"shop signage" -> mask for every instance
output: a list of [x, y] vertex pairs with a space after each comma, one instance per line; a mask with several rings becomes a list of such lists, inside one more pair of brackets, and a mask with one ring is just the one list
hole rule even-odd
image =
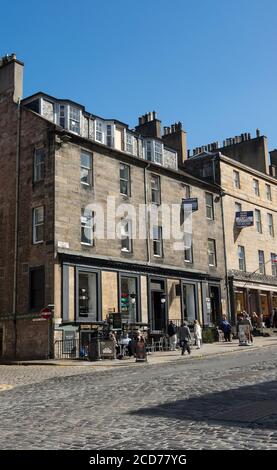
[[191, 206], [192, 212], [197, 211], [198, 209], [198, 198], [189, 198], [185, 199], [182, 199], [182, 203], [184, 207], [185, 211], [186, 210], [186, 206]]
[[209, 315], [211, 312], [211, 300], [208, 296], [206, 299], [206, 310]]
[[236, 212], [235, 218], [235, 222], [236, 226], [240, 228], [252, 226], [254, 225], [254, 218], [253, 211], [243, 211], [239, 212]]

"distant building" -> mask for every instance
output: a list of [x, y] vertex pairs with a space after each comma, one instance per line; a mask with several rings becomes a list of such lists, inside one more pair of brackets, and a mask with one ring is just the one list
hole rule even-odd
[[224, 216], [224, 230], [230, 303], [230, 307], [233, 321], [235, 321], [237, 314], [245, 310], [251, 313], [262, 313], [266, 324], [270, 325], [270, 317], [273, 308], [277, 308], [277, 242], [277, 150], [271, 151], [269, 159], [267, 147], [267, 138], [257, 130], [256, 135], [253, 139], [248, 133], [225, 141], [223, 147], [216, 143], [195, 149], [192, 156], [184, 162], [184, 169], [194, 175], [211, 183], [217, 184], [221, 192], [222, 212]]

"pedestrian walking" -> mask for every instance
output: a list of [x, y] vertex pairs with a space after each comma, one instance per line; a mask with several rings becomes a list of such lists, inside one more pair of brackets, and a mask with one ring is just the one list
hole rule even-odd
[[189, 355], [191, 354], [191, 350], [190, 345], [191, 335], [187, 322], [184, 322], [180, 329], [180, 343], [182, 350], [181, 354], [184, 355], [185, 351], [187, 351]]
[[247, 312], [245, 311], [243, 311], [243, 324], [248, 325], [249, 325], [248, 336], [248, 343], [254, 344], [253, 343], [253, 338], [252, 334], [253, 328], [251, 320], [251, 318]]
[[223, 331], [225, 342], [231, 342], [231, 326], [227, 319], [227, 317], [224, 313], [224, 315], [222, 315], [222, 320], [220, 324], [220, 329]]
[[277, 309], [275, 308], [274, 307], [272, 314], [272, 326], [273, 328], [277, 328]]
[[169, 343], [170, 351], [172, 351], [176, 350], [177, 340], [177, 328], [173, 321], [171, 320], [168, 326], [167, 332], [168, 332], [169, 339]]
[[202, 330], [200, 325], [198, 321], [199, 320], [194, 320], [194, 336], [196, 345], [196, 349], [200, 349], [202, 340]]

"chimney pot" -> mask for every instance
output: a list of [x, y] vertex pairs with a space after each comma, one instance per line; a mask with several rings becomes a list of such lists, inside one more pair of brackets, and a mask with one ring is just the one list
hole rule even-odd
[[259, 138], [260, 136], [260, 130], [258, 129], [256, 129], [256, 137]]

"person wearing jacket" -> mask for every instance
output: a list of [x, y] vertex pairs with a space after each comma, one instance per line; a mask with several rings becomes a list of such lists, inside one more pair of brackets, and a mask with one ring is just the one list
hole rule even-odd
[[180, 344], [182, 349], [182, 353], [180, 354], [184, 355], [185, 351], [187, 351], [189, 355], [191, 352], [190, 346], [191, 334], [187, 324], [187, 322], [184, 322], [180, 329]]
[[223, 332], [225, 341], [231, 342], [231, 326], [227, 319], [227, 316], [225, 315], [222, 316], [222, 321], [220, 325], [220, 328]]
[[177, 330], [176, 326], [173, 322], [172, 320], [171, 320], [168, 326], [167, 333], [168, 331], [169, 340], [169, 344], [171, 352], [172, 351], [176, 350], [177, 340]]

